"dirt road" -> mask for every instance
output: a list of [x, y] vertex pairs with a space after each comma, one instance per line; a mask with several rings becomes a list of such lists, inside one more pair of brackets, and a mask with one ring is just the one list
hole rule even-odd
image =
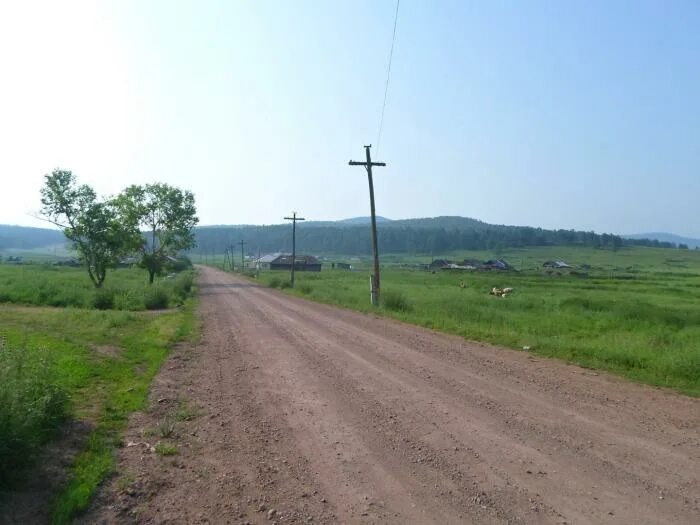
[[122, 449], [120, 461], [128, 482], [115, 480], [86, 520], [186, 523], [609, 523], [621, 524], [700, 523], [700, 401], [628, 382], [603, 374], [513, 351], [473, 343], [420, 328], [292, 298], [212, 269], [202, 269], [200, 284], [204, 333], [201, 345], [193, 353], [173, 356], [154, 388], [152, 411], [132, 423], [128, 440], [144, 441], [143, 430], [176, 398], [195, 404], [198, 414], [178, 428], [179, 454], [169, 459], [133, 446]]

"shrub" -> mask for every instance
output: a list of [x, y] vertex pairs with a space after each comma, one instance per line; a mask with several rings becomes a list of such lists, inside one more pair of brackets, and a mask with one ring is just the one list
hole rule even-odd
[[67, 414], [67, 397], [64, 391], [57, 386], [49, 355], [45, 350], [27, 350], [4, 347], [0, 342], [0, 486], [6, 486], [16, 475], [16, 471], [30, 463], [34, 455], [41, 445], [50, 439]]
[[291, 284], [289, 281], [285, 280], [280, 282], [279, 287], [281, 289], [286, 289], [291, 288]]
[[310, 285], [306, 283], [299, 285], [298, 290], [304, 295], [308, 295], [313, 291], [313, 287]]
[[136, 310], [143, 309], [142, 295], [135, 290], [127, 289], [115, 291], [114, 298], [114, 304], [113, 308], [116, 310]]
[[192, 272], [183, 272], [178, 275], [173, 286], [174, 293], [182, 299], [185, 299], [191, 292], [194, 279], [194, 276]]
[[108, 310], [114, 308], [114, 304], [115, 294], [114, 290], [108, 289], [97, 289], [94, 294], [92, 303], [93, 307], [99, 310]]
[[167, 308], [169, 303], [169, 297], [166, 291], [159, 287], [152, 286], [144, 293], [144, 305], [147, 310], [155, 310]]
[[381, 300], [382, 304], [386, 309], [394, 311], [407, 312], [412, 311], [413, 307], [412, 303], [409, 300], [403, 293], [392, 290], [388, 290], [383, 292], [382, 291]]
[[280, 287], [281, 283], [281, 281], [279, 277], [275, 276], [269, 280], [268, 285], [268, 286], [272, 288], [276, 288]]

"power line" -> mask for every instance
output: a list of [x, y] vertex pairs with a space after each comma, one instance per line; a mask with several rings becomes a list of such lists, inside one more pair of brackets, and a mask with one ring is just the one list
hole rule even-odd
[[393, 29], [392, 41], [390, 51], [385, 85], [385, 89], [378, 131], [376, 152], [378, 156], [379, 151], [385, 111], [388, 91], [390, 76], [396, 33], [398, 15], [400, 0], [397, 0], [395, 13], [395, 17]]

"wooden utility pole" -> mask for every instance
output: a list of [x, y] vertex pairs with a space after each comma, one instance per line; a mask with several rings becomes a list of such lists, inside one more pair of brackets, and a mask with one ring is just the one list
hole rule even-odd
[[285, 220], [291, 220], [293, 224], [293, 240], [292, 253], [291, 276], [291, 287], [294, 288], [294, 280], [296, 257], [295, 235], [296, 223], [298, 221], [304, 221], [306, 218], [297, 217], [296, 212], [297, 211], [293, 211], [292, 217], [284, 217]]
[[371, 283], [371, 303], [375, 305], [379, 305], [380, 293], [380, 278], [376, 220], [374, 193], [372, 171], [372, 166], [387, 166], [382, 162], [372, 162], [370, 151], [371, 145], [365, 145], [366, 153], [366, 162], [353, 161], [349, 161], [349, 165], [353, 166], [360, 165], [365, 167], [368, 175], [370, 200], [371, 214], [372, 240], [372, 245], [374, 264], [374, 271]]
[[248, 243], [242, 239], [239, 243], [241, 246], [241, 253], [242, 261], [241, 272], [245, 271], [245, 266], [244, 249], [244, 245]]

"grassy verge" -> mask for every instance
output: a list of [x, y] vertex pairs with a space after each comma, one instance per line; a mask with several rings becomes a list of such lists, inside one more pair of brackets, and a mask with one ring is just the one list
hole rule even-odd
[[[75, 460], [70, 472], [69, 481], [53, 502], [52, 522], [68, 523], [75, 514], [86, 508], [94, 491], [114, 467], [113, 449], [120, 444], [120, 436], [130, 413], [144, 408], [151, 381], [174, 343], [197, 334], [193, 300], [188, 298], [180, 309], [156, 315], [145, 313], [69, 308], [39, 308], [8, 305], [0, 306], [0, 327], [6, 348], [21, 349], [20, 353], [27, 362], [43, 362], [40, 375], [36, 370], [24, 375], [34, 382], [48, 384], [67, 398], [66, 411], [60, 415], [91, 422], [92, 430], [85, 449]], [[4, 367], [0, 385], [0, 397], [11, 395], [12, 381], [22, 380], [13, 367]], [[33, 454], [41, 443], [36, 442], [33, 451], [27, 451], [19, 460], [19, 466], [31, 464]]]
[[188, 295], [192, 285], [194, 275], [193, 271], [189, 270], [159, 278], [152, 286], [148, 284], [146, 271], [136, 268], [122, 268], [109, 273], [102, 289], [96, 290], [90, 281], [84, 269], [78, 268], [53, 266], [48, 264], [33, 264], [11, 265], [0, 265], [0, 303], [6, 303], [41, 306], [48, 306], [126, 310], [133, 311], [148, 309], [158, 309], [180, 306]]
[[[644, 383], [672, 388], [690, 395], [700, 396], [700, 303], [696, 300], [700, 289], [700, 254], [686, 251], [679, 256], [677, 251], [634, 249], [618, 253], [568, 249], [566, 258], [596, 262], [585, 276], [542, 272], [537, 250], [520, 252], [523, 260], [537, 270], [518, 272], [427, 272], [385, 268], [382, 275], [383, 306], [377, 310], [369, 304], [368, 272], [325, 271], [318, 274], [298, 272], [296, 288], [286, 292], [322, 302], [378, 313], [430, 328], [518, 349], [525, 347], [540, 355], [558, 358], [587, 367], [607, 370]], [[288, 272], [261, 273], [262, 283], [276, 285], [288, 281]], [[488, 294], [493, 286], [515, 288], [515, 292], [506, 298], [497, 298]], [[543, 259], [556, 256], [547, 249]]]

